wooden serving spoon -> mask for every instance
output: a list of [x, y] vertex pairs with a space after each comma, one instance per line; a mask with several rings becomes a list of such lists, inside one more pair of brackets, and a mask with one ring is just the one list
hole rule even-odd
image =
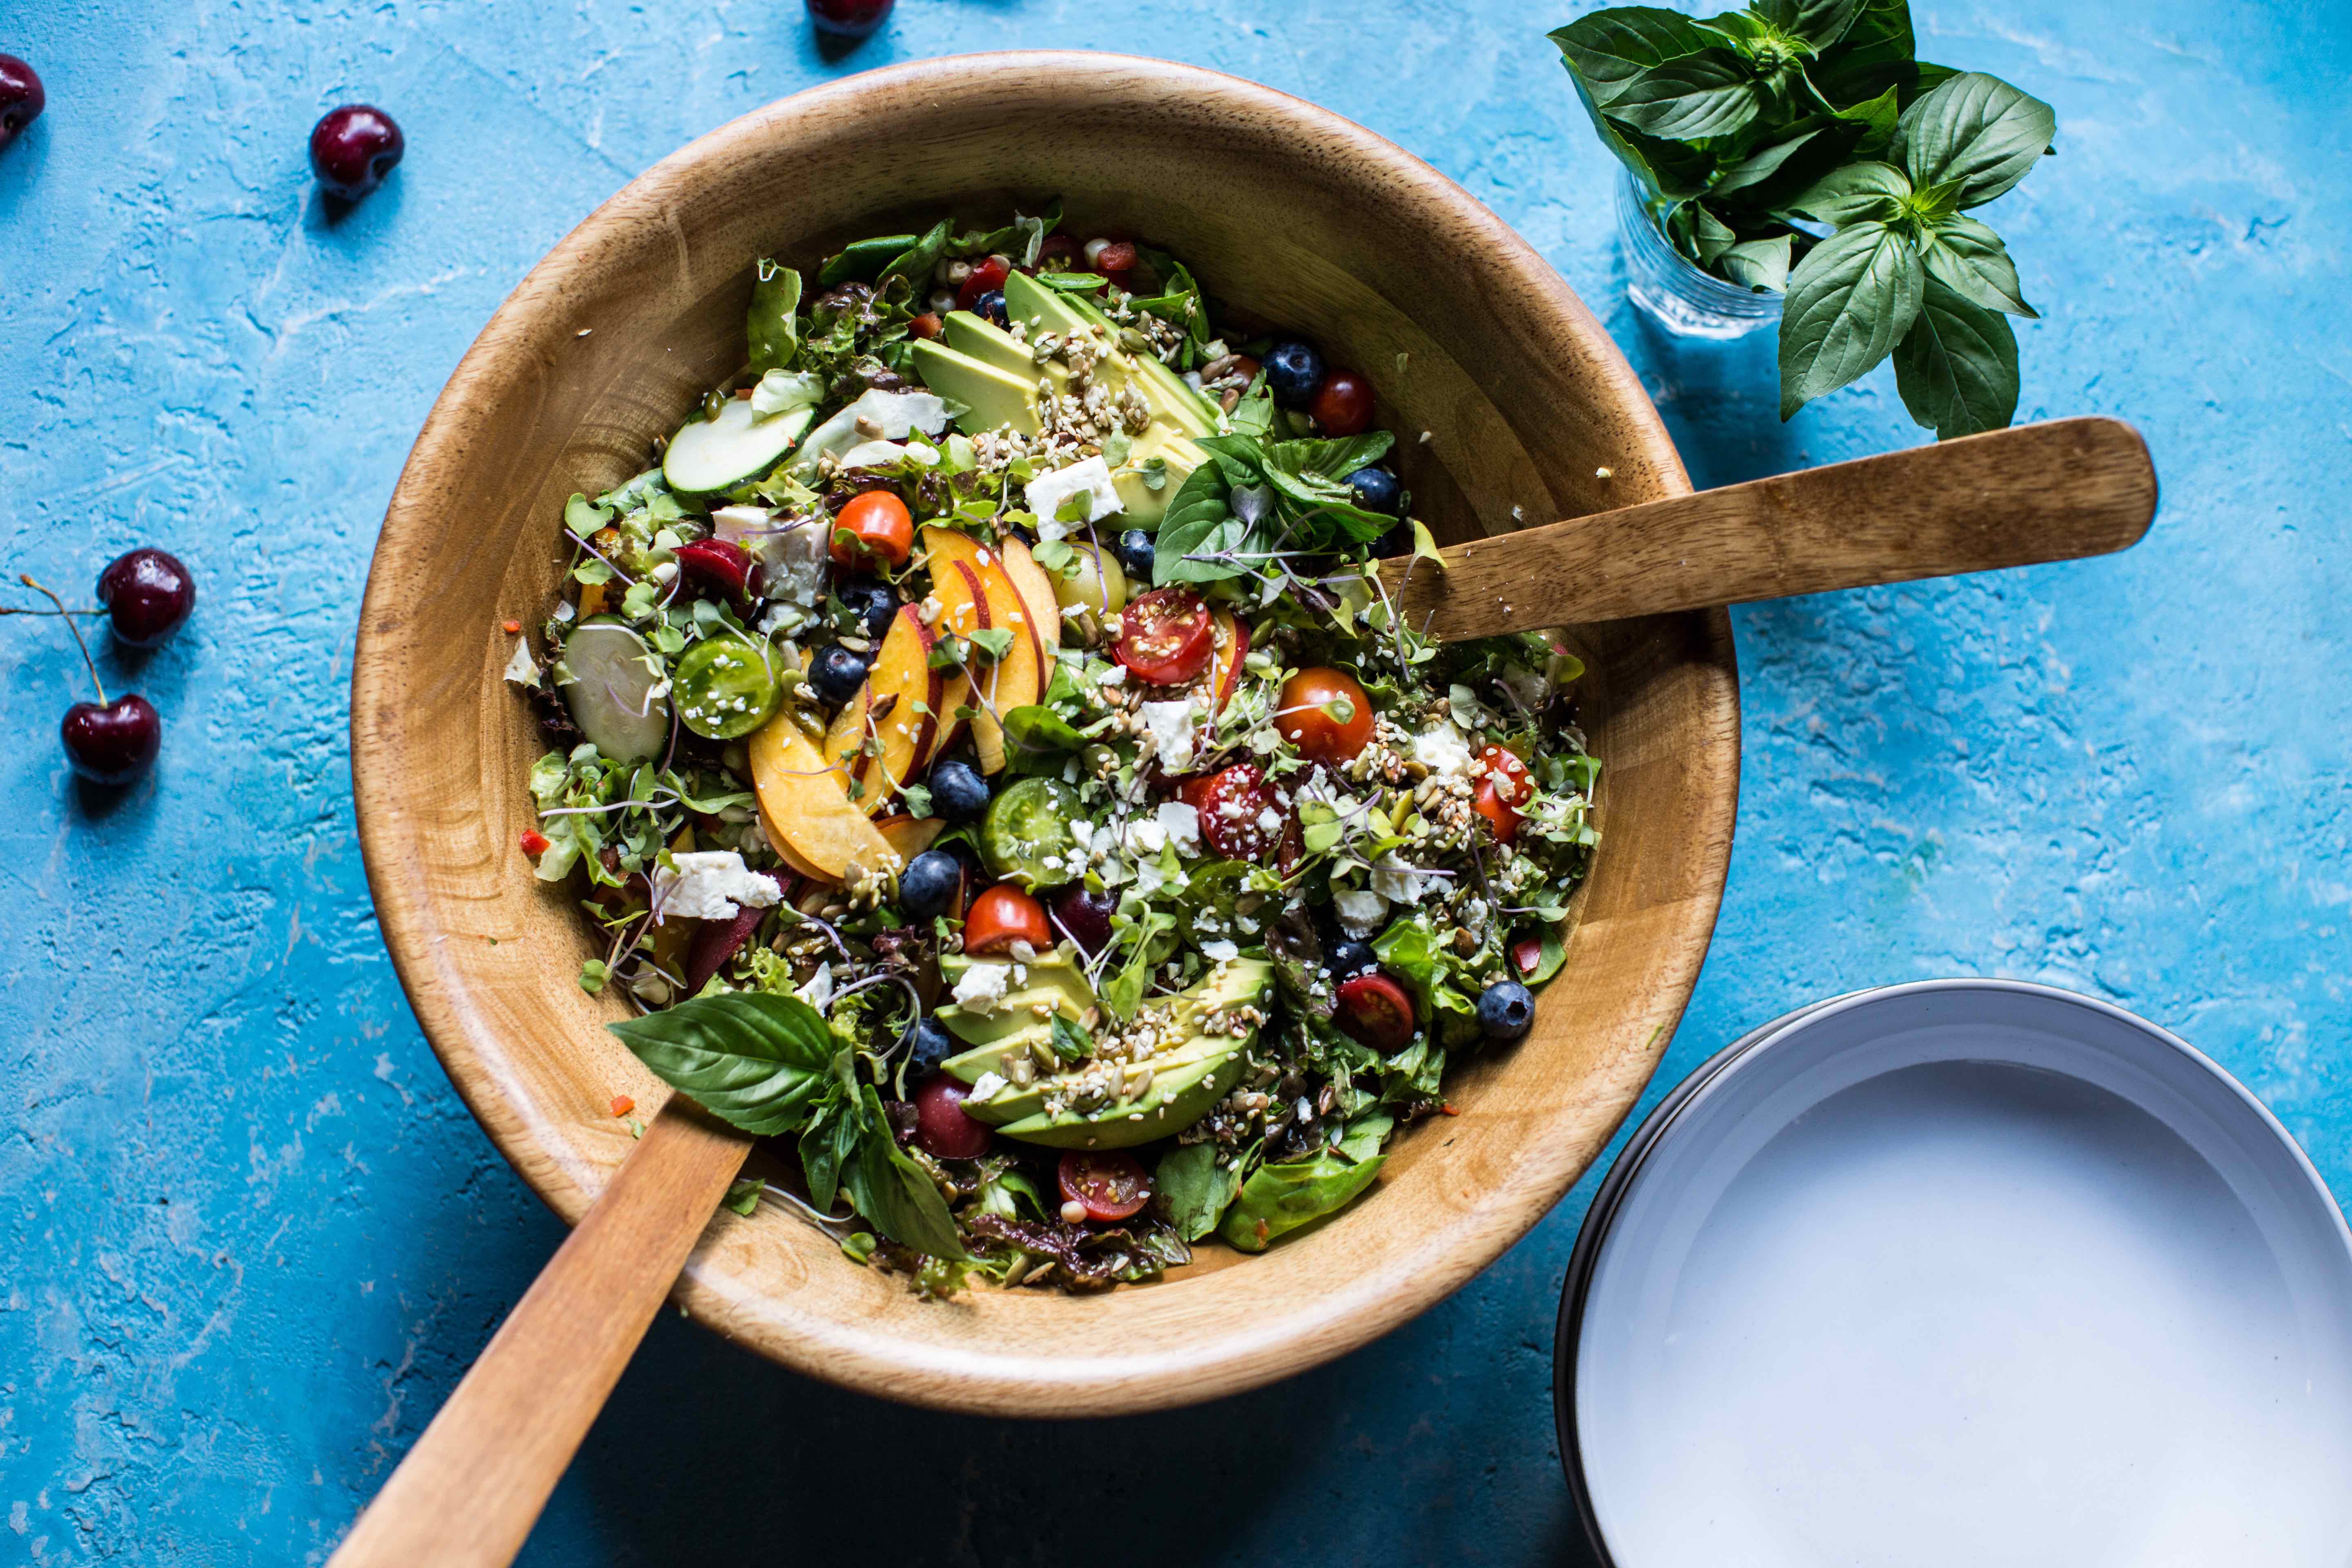
[[[2084, 417], [2023, 426], [1579, 518], [1444, 549], [1442, 563], [1391, 560], [1381, 571], [1407, 623], [1450, 640], [2089, 556], [2125, 549], [2143, 536], [2155, 513], [2157, 480], [2141, 437], [2119, 420]], [[750, 1142], [674, 1095], [584, 1220], [569, 1237], [331, 1560], [331, 1568], [499, 1568], [511, 1561], [749, 1152]]]

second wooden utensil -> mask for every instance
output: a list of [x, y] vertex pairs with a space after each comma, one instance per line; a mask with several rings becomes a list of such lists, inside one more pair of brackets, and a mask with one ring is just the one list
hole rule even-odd
[[1405, 623], [1441, 642], [2084, 557], [2126, 549], [2143, 536], [2156, 511], [2157, 480], [2144, 441], [2130, 426], [2109, 417], [2076, 417], [2018, 427], [1612, 510], [1445, 548], [1442, 563], [1392, 559], [1381, 571]]

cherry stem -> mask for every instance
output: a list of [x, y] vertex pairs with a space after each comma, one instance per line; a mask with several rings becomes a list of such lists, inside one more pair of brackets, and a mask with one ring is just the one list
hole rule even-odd
[[103, 607], [96, 607], [75, 609], [44, 609], [16, 606], [0, 606], [0, 616], [95, 616], [108, 613]]
[[26, 574], [20, 573], [20, 582], [45, 595], [57, 606], [55, 613], [65, 617], [91, 677], [101, 708], [108, 706], [108, 701], [93, 659], [73, 617], [73, 613], [68, 610], [59, 595]]

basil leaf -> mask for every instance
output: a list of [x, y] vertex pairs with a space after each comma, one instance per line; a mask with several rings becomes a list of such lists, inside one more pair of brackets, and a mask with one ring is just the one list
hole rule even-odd
[[[1228, 488], [1259, 483], [1263, 476], [1263, 437], [1238, 433], [1194, 437], [1194, 443], [1216, 458], [1216, 469]], [[1203, 470], [1195, 468], [1193, 477], [1197, 478]]]
[[1378, 430], [1336, 439], [1300, 439], [1278, 443], [1272, 451], [1286, 466], [1297, 472], [1341, 479], [1385, 458], [1395, 442], [1391, 432]]
[[1710, 195], [1720, 195], [1756, 185], [1776, 174], [1787, 161], [1822, 132], [1817, 129], [1771, 145], [1725, 168], [1710, 188]]
[[1906, 102], [1916, 91], [1915, 38], [1906, 0], [1870, 0], [1853, 20], [1844, 35], [1806, 68], [1809, 79], [1826, 102], [1838, 106], [1857, 106], [1893, 89]]
[[1897, 89], [1890, 87], [1877, 96], [1836, 111], [1837, 118], [1859, 128], [1860, 132], [1850, 153], [1853, 159], [1881, 160], [1891, 144], [1901, 111]]
[[1754, 118], [1759, 104], [1748, 64], [1717, 33], [1679, 14], [1650, 7], [1614, 7], [1582, 17], [1549, 34], [1594, 106], [1612, 120], [1650, 135], [1681, 142], [1731, 132]]
[[759, 993], [728, 993], [692, 997], [661, 1012], [606, 1026], [655, 1073], [724, 1121], [756, 1136], [797, 1131], [806, 1120], [810, 1100], [829, 1083], [835, 1040], [823, 1015], [799, 997]]
[[1866, 162], [1849, 164], [1834, 171], [1785, 204], [1786, 210], [1840, 228], [1857, 222], [1890, 220], [1901, 210], [1903, 200], [1913, 193], [1912, 183], [1902, 170], [1885, 163]]
[[1733, 48], [1719, 48], [1663, 63], [1629, 85], [1608, 109], [1610, 116], [1650, 135], [1683, 142], [1731, 134], [1756, 119], [1761, 108], [1759, 90], [1748, 65]]
[[746, 321], [751, 368], [758, 374], [790, 364], [797, 350], [797, 310], [802, 292], [801, 274], [763, 258], [755, 265], [755, 279]]
[[1937, 222], [1922, 252], [1928, 276], [1985, 308], [2038, 320], [2038, 313], [2023, 300], [2015, 266], [1996, 232], [1979, 221], [1956, 213]]
[[[1228, 429], [1236, 437], [1263, 440], [1271, 434], [1275, 425], [1276, 408], [1262, 370], [1225, 417]], [[1196, 438], [1197, 445], [1212, 438]]]
[[1666, 62], [1717, 47], [1718, 38], [1682, 14], [1655, 7], [1627, 6], [1600, 10], [1553, 30], [1548, 36], [1560, 50], [1568, 68], [1603, 110], [1644, 73]]
[[830, 1212], [839, 1187], [841, 1170], [856, 1151], [858, 1134], [857, 1123], [845, 1100], [836, 1098], [820, 1101], [816, 1111], [800, 1135], [799, 1152], [811, 1203], [821, 1211]]
[[1785, 234], [1770, 239], [1742, 242], [1727, 249], [1717, 260], [1716, 269], [1728, 280], [1754, 290], [1779, 292], [1786, 289], [1792, 254], [1793, 236]]
[[1738, 243], [1737, 233], [1701, 205], [1690, 204], [1682, 210], [1693, 213], [1696, 258], [1703, 266], [1713, 267], [1717, 260]]
[[1758, 5], [1758, 10], [1784, 33], [1791, 34], [1821, 51], [1833, 46], [1845, 37], [1865, 8], [1866, 0], [1769, 0], [1769, 4]]
[[1243, 1251], [1261, 1252], [1281, 1237], [1313, 1225], [1339, 1211], [1371, 1184], [1384, 1161], [1383, 1155], [1355, 1163], [1336, 1152], [1325, 1152], [1307, 1160], [1261, 1166], [1242, 1186], [1220, 1227], [1220, 1235], [1231, 1245]]
[[1924, 268], [1910, 239], [1885, 223], [1872, 221], [1848, 226], [1814, 247], [1790, 275], [1780, 335], [1782, 419], [1786, 420], [1811, 400], [1848, 384], [1885, 358], [1919, 313]]
[[859, 1134], [855, 1153], [844, 1167], [843, 1181], [858, 1213], [887, 1238], [931, 1257], [962, 1260], [967, 1255], [946, 1202], [929, 1175], [898, 1148], [872, 1085], [862, 1085], [859, 1090]]
[[1246, 568], [1242, 563], [1217, 560], [1192, 560], [1186, 557], [1218, 555], [1238, 549], [1248, 532], [1248, 523], [1232, 515], [1228, 503], [1228, 481], [1214, 464], [1199, 467], [1188, 477], [1169, 505], [1155, 538], [1154, 583], [1208, 582], [1241, 574]]
[[1958, 184], [1958, 206], [1971, 207], [1989, 202], [2015, 185], [2052, 145], [2055, 130], [2054, 111], [2045, 103], [1990, 75], [1971, 72], [1957, 75], [1919, 98], [1904, 112], [1898, 124], [1893, 153], [1920, 188], [1949, 182]]
[[[1355, 504], [1353, 489], [1304, 465], [1318, 458], [1312, 448], [1338, 443], [1295, 441], [1276, 444], [1266, 451], [1265, 481], [1308, 518], [1327, 518], [1337, 521], [1349, 539], [1360, 542], [1378, 539], [1398, 521], [1385, 514], [1370, 512]], [[1318, 546], [1324, 541], [1317, 540], [1309, 542]]]
[[897, 235], [869, 237], [854, 242], [824, 262], [817, 279], [819, 288], [829, 289], [845, 280], [870, 279], [891, 259], [898, 257], [919, 241], [918, 235]]
[[1648, 135], [1610, 120], [1594, 103], [1582, 79], [1571, 69], [1570, 79], [1600, 138], [1644, 188], [1659, 196], [1675, 201], [1697, 196], [1706, 190], [1717, 163], [1712, 153]]
[[1161, 1157], [1153, 1174], [1155, 1190], [1171, 1226], [1188, 1242], [1201, 1240], [1212, 1234], [1242, 1185], [1244, 1160], [1237, 1158], [1231, 1168], [1218, 1163], [1216, 1144], [1205, 1142], [1179, 1145]]
[[1927, 280], [1919, 316], [1894, 353], [1898, 391], [1916, 422], [1945, 439], [2008, 426], [2013, 418], [2019, 395], [2018, 353], [2014, 334], [2004, 314], [1969, 299], [1931, 275]]

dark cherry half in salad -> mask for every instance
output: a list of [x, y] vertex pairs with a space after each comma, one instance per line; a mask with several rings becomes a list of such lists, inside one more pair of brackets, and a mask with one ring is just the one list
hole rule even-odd
[[331, 195], [353, 202], [374, 191], [404, 154], [404, 139], [397, 123], [381, 110], [367, 104], [347, 104], [330, 110], [313, 126], [309, 143], [310, 162], [319, 184]]
[[9, 144], [20, 132], [40, 115], [46, 104], [45, 89], [38, 75], [27, 62], [13, 55], [0, 54], [0, 149]]

